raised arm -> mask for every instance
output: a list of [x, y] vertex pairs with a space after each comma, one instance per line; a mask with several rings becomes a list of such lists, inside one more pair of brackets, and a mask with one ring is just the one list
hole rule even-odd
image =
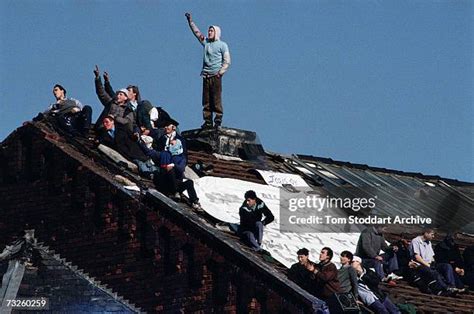
[[105, 91], [111, 98], [115, 97], [115, 92], [112, 87], [110, 81], [110, 77], [108, 73], [109, 72], [104, 71], [103, 75], [104, 79], [104, 85]]
[[191, 13], [185, 13], [189, 26], [191, 29], [191, 30], [200, 43], [203, 44], [205, 37], [201, 32], [192, 19], [192, 17]]
[[100, 76], [100, 72], [98, 67], [96, 64], [94, 72], [95, 76], [95, 83], [96, 93], [99, 99], [104, 106], [107, 106], [114, 99], [108, 95], [105, 91]]

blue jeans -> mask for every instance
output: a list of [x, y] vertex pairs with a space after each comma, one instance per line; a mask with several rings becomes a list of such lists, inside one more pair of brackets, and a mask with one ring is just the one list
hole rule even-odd
[[381, 261], [374, 259], [363, 259], [363, 266], [367, 268], [374, 268], [376, 273], [380, 278], [381, 279], [385, 277], [385, 275], [384, 266], [387, 271], [387, 273], [390, 273], [394, 271], [399, 269], [397, 256], [395, 252], [390, 254], [382, 254], [383, 261]]
[[260, 250], [260, 246], [262, 241], [264, 225], [261, 221], [257, 221], [253, 227], [253, 230], [249, 230], [241, 231], [241, 236], [243, 241], [247, 243], [250, 247], [256, 250]]
[[455, 272], [451, 264], [445, 263], [438, 263], [440, 264], [436, 264], [436, 270], [441, 274], [448, 286], [452, 287], [463, 288], [464, 286], [458, 275]]

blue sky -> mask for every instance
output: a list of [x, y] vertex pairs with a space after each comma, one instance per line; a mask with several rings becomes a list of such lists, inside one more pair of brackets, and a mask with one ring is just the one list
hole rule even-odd
[[222, 26], [222, 40], [228, 42], [233, 62], [223, 81], [224, 126], [256, 131], [265, 149], [276, 152], [305, 154], [407, 171], [419, 172], [474, 182], [473, 77], [473, 33], [474, 1], [246, 1], [59, 1], [0, 0], [0, 69], [2, 90], [0, 140], [53, 102], [52, 87], [57, 82], [66, 87], [69, 96], [93, 107], [95, 120], [102, 109], [95, 94], [92, 72], [95, 64], [110, 73], [115, 89], [137, 83], [144, 98], [164, 107], [180, 122], [182, 130], [201, 126], [201, 81], [199, 74], [202, 61], [202, 49], [188, 28], [184, 13], [189, 10], [202, 31], [212, 24]]

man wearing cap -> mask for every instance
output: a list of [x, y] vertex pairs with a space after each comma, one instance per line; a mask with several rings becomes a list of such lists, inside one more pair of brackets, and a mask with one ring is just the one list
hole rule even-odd
[[[159, 158], [160, 170], [159, 175], [154, 178], [154, 182], [158, 190], [174, 198], [180, 198], [179, 194], [185, 191], [187, 191], [192, 208], [199, 211], [202, 210], [197, 194], [195, 190], [193, 180], [184, 178], [184, 172], [187, 162], [187, 156], [186, 143], [185, 139], [176, 132], [176, 126], [178, 123], [174, 120], [170, 118], [168, 121], [163, 122], [165, 133], [157, 142], [156, 146], [158, 153], [153, 159], [156, 164], [156, 158]], [[180, 142], [180, 153], [173, 156], [172, 152], [172, 147], [176, 144], [176, 140]], [[165, 158], [167, 156], [170, 158]]]
[[47, 110], [33, 119], [33, 121], [38, 121], [45, 117], [54, 117], [59, 126], [64, 130], [74, 135], [79, 134], [83, 136], [86, 136], [89, 130], [91, 122], [92, 110], [91, 106], [84, 106], [76, 99], [66, 97], [67, 91], [62, 85], [56, 84], [53, 88], [53, 92], [56, 102], [50, 105]]
[[134, 130], [136, 118], [136, 114], [132, 106], [129, 102], [128, 95], [128, 90], [124, 88], [117, 91], [113, 97], [106, 92], [102, 83], [98, 66], [97, 65], [94, 71], [95, 77], [95, 81], [96, 93], [104, 108], [96, 123], [96, 130], [102, 129], [102, 121], [107, 115], [111, 115], [115, 117], [115, 123], [118, 125], [122, 125], [127, 128], [132, 133]]
[[355, 270], [357, 274], [358, 284], [358, 291], [359, 297], [362, 301], [362, 303], [369, 307], [369, 309], [376, 313], [401, 313], [398, 309], [391, 301], [387, 295], [379, 289], [380, 278], [376, 273], [369, 269], [364, 268], [362, 265], [362, 259], [358, 256], [353, 256], [352, 262], [352, 266]]
[[[142, 100], [138, 86], [134, 85], [129, 85], [127, 88], [129, 102], [136, 114], [136, 123], [137, 129], [134, 130], [135, 133], [152, 137], [156, 142], [164, 133], [164, 123], [172, 118], [170, 116], [162, 107], [155, 107], [149, 100]], [[103, 74], [104, 80], [104, 88], [106, 93], [112, 97], [114, 97], [115, 93], [110, 81], [110, 76], [105, 70]]]
[[203, 67], [201, 73], [203, 80], [203, 88], [202, 99], [204, 123], [201, 128], [212, 128], [212, 123], [213, 113], [215, 113], [214, 122], [214, 127], [219, 127], [222, 122], [223, 113], [222, 100], [222, 77], [227, 70], [231, 62], [229, 49], [226, 43], [220, 40], [221, 30], [217, 25], [211, 25], [208, 29], [208, 38], [204, 36], [193, 21], [190, 13], [184, 14], [192, 31], [204, 48]]

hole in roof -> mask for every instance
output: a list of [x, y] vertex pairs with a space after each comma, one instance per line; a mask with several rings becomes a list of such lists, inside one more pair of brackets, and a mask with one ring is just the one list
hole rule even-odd
[[325, 170], [319, 170], [319, 172], [329, 178], [334, 179], [338, 179], [340, 178], [336, 176], [330, 172]]
[[295, 168], [302, 172], [306, 174], [310, 174], [309, 175], [313, 174], [312, 172], [305, 168], [300, 166], [295, 166]]

